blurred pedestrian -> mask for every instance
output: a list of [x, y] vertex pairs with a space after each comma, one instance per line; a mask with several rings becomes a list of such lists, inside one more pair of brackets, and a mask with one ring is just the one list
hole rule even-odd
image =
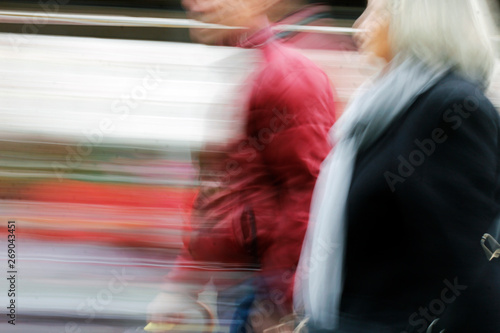
[[491, 38], [489, 13], [483, 0], [369, 0], [367, 9], [354, 26], [362, 30], [356, 37], [362, 51], [385, 60], [388, 64], [373, 80], [365, 85], [333, 128], [335, 147], [327, 158], [318, 179], [311, 211], [311, 219], [296, 279], [296, 304], [309, 318], [309, 332], [500, 332], [500, 264], [487, 261], [480, 243], [482, 235], [488, 231], [500, 210], [500, 117], [492, 104], [483, 93], [489, 84], [495, 61]]
[[[327, 134], [335, 119], [333, 91], [327, 75], [307, 59], [278, 42], [270, 29], [266, 13], [273, 1], [233, 0], [185, 0], [183, 3], [190, 17], [205, 22], [244, 27], [232, 30], [194, 29], [190, 32], [194, 40], [205, 43], [237, 46], [256, 49], [262, 59], [257, 70], [248, 81], [250, 95], [240, 102], [245, 106], [244, 133], [217, 154], [205, 153], [200, 156], [201, 175], [213, 175], [207, 179], [202, 178], [200, 193], [194, 204], [191, 221], [192, 233], [176, 268], [170, 273], [163, 293], [159, 295], [149, 308], [150, 320], [157, 323], [180, 319], [178, 311], [184, 304], [177, 307], [172, 303], [184, 299], [195, 298], [200, 285], [212, 280], [217, 289], [219, 297], [217, 307], [220, 321], [227, 320], [231, 322], [231, 332], [260, 332], [278, 322], [281, 317], [292, 312], [292, 283], [308, 221], [310, 201], [320, 165], [331, 148]], [[194, 287], [183, 289], [186, 284]]]

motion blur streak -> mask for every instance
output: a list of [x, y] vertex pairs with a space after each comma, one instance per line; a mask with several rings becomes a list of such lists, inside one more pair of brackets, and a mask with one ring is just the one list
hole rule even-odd
[[[0, 100], [0, 221], [16, 220], [17, 262], [19, 277], [17, 295], [17, 326], [0, 321], [0, 332], [112, 332], [135, 331], [145, 325], [146, 306], [157, 292], [180, 249], [186, 230], [185, 222], [198, 184], [197, 165], [191, 161], [191, 153], [198, 151], [205, 143], [223, 143], [238, 129], [237, 114], [240, 107], [234, 99], [243, 93], [241, 84], [257, 60], [252, 51], [186, 44], [4, 34], [0, 34]], [[0, 227], [0, 248], [7, 248], [7, 227]], [[1, 305], [9, 302], [6, 293], [2, 292]]]

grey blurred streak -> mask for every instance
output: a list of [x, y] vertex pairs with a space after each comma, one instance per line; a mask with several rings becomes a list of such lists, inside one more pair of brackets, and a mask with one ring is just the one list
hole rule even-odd
[[[27, 19], [35, 19], [43, 18], [49, 24], [82, 25], [100, 25], [131, 26], [154, 27], [177, 28], [192, 28], [215, 29], [243, 29], [240, 27], [236, 27], [213, 24], [206, 23], [190, 19], [147, 17], [137, 17], [110, 15], [99, 15], [58, 13], [55, 10], [51, 13], [47, 13], [20, 11], [0, 11], [0, 22], [9, 23], [23, 23]], [[279, 25], [273, 28], [274, 29], [281, 31], [293, 31], [342, 34], [350, 34], [355, 33], [357, 29], [342, 27], [310, 26], [286, 25]]]

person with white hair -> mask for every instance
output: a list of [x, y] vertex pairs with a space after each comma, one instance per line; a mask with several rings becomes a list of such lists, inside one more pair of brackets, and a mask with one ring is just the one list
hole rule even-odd
[[486, 258], [480, 239], [492, 226], [500, 211], [500, 118], [497, 111], [484, 94], [489, 84], [495, 62], [494, 48], [491, 41], [493, 25], [484, 0], [369, 0], [367, 9], [355, 24], [360, 32], [355, 36], [361, 51], [386, 61], [385, 68], [361, 89], [330, 132], [335, 145], [325, 161], [317, 181], [311, 208], [310, 221], [295, 282], [295, 309], [308, 318], [309, 332], [468, 332], [500, 332], [500, 262]]

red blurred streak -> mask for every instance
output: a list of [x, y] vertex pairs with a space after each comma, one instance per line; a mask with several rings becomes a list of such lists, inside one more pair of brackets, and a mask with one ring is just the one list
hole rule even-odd
[[[128, 184], [98, 183], [92, 183], [68, 180], [62, 182], [52, 181], [42, 181], [23, 185], [16, 189], [16, 197], [22, 200], [38, 202], [82, 204], [82, 213], [85, 213], [85, 205], [104, 205], [117, 208], [116, 219], [105, 221], [106, 229], [97, 229], [94, 224], [84, 229], [74, 229], [83, 223], [80, 218], [74, 220], [57, 218], [54, 224], [47, 228], [42, 227], [48, 222], [42, 222], [28, 219], [33, 223], [29, 226], [19, 228], [20, 237], [31, 237], [44, 240], [63, 242], [106, 243], [119, 246], [148, 247], [174, 249], [180, 248], [184, 237], [188, 237], [189, 227], [186, 223], [181, 222], [174, 226], [159, 225], [155, 222], [147, 224], [148, 216], [144, 216], [144, 224], [137, 223], [131, 224], [126, 208], [155, 208], [154, 212], [164, 211], [166, 218], [171, 217], [173, 211], [181, 221], [188, 221], [186, 217], [190, 211], [197, 189], [193, 188], [176, 188], [163, 186]], [[0, 235], [5, 235], [8, 231], [0, 228]], [[168, 235], [169, 230], [174, 234]]]
[[47, 181], [30, 184], [19, 190], [20, 197], [25, 200], [30, 200], [44, 202], [75, 203], [108, 205], [134, 207], [155, 207], [169, 209], [177, 209], [180, 207], [189, 207], [196, 193], [196, 189], [190, 188], [178, 188], [162, 186], [127, 184], [97, 183], [92, 183], [70, 180], [66, 180], [62, 182]]

